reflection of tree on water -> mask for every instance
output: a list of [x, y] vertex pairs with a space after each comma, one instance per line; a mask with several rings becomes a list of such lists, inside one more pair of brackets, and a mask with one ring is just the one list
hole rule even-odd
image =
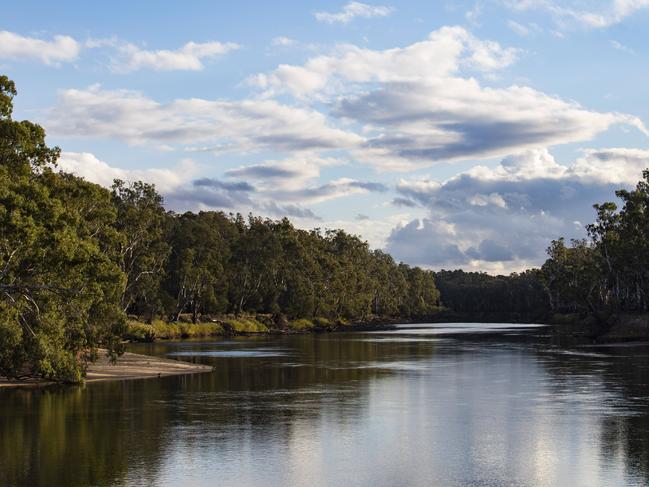
[[[110, 485], [126, 473], [130, 465], [138, 463], [155, 463], [159, 461], [158, 439], [167, 419], [165, 410], [147, 408], [147, 395], [135, 391], [135, 383], [101, 383], [88, 387], [37, 390], [5, 391], [0, 402], [0, 485], [61, 486]], [[153, 388], [156, 383], [150, 382], [146, 388]]]
[[[584, 396], [590, 407], [599, 411], [599, 440], [602, 460], [606, 463], [622, 458], [628, 475], [641, 479], [644, 485], [649, 485], [649, 348], [643, 346], [579, 347], [584, 341], [576, 338], [554, 336], [552, 341], [556, 345], [578, 347], [570, 351], [542, 356], [545, 367], [554, 379], [552, 383], [553, 397], [560, 398]], [[591, 396], [587, 393], [593, 389], [601, 389]]]
[[[151, 484], [189, 468], [224, 470], [255, 466], [259, 461], [285, 466], [287, 459], [305, 459], [304, 445], [325, 445], [310, 458], [314, 464], [333, 456], [325, 450], [337, 446], [313, 435], [343, 435], [373, 418], [385, 403], [370, 395], [399, 394], [410, 389], [394, 371], [418, 372], [418, 367], [435, 366], [410, 384], [425, 401], [412, 404], [420, 414], [396, 425], [418, 424], [408, 434], [423, 441], [434, 455], [420, 457], [435, 462], [436, 469], [455, 469], [458, 476], [465, 475], [463, 464], [445, 458], [447, 447], [435, 444], [436, 436], [420, 428], [424, 423], [441, 438], [452, 438], [462, 447], [456, 452], [471, 452], [473, 475], [503, 480], [503, 470], [522, 481], [535, 473], [537, 455], [570, 455], [569, 447], [579, 451], [594, 469], [626, 469], [627, 478], [649, 484], [649, 404], [646, 399], [649, 367], [648, 351], [640, 349], [576, 349], [568, 352], [547, 347], [548, 337], [523, 335], [475, 335], [443, 343], [404, 336], [397, 338], [366, 334], [299, 336], [237, 341], [226, 344], [188, 345], [187, 350], [267, 350], [265, 357], [242, 353], [236, 358], [202, 356], [185, 358], [215, 365], [217, 372], [158, 380], [94, 384], [81, 388], [5, 391], [0, 396], [0, 485], [61, 486]], [[179, 349], [178, 345], [156, 343], [147, 346], [149, 353], [165, 354]], [[507, 455], [507, 461], [499, 463], [495, 456]], [[515, 417], [524, 411], [523, 424]], [[183, 464], [191, 457], [192, 467]]]
[[296, 351], [289, 356], [266, 358], [211, 359], [205, 362], [216, 366], [216, 373], [151, 380], [90, 384], [85, 387], [4, 391], [0, 397], [0, 485], [59, 486], [122, 485], [134, 479], [154, 481], [173, 455], [173, 449], [187, 449], [202, 455], [232, 455], [231, 446], [252, 444], [263, 449], [289, 444], [297, 429], [314, 429], [323, 414], [333, 416], [339, 424], [354, 420], [364, 413], [368, 380], [391, 373], [386, 369], [380, 369], [380, 364], [402, 359], [415, 360], [430, 357], [435, 351], [433, 342], [409, 343], [387, 343], [349, 339], [315, 339], [311, 337], [291, 337], [286, 347]]
[[601, 349], [603, 352], [614, 356], [603, 373], [606, 385], [612, 390], [619, 391], [624, 398], [624, 403], [628, 405], [628, 410], [624, 410], [615, 415], [606, 417], [602, 423], [602, 442], [603, 448], [602, 455], [606, 458], [612, 458], [618, 455], [627, 457], [627, 468], [644, 480], [645, 485], [649, 485], [649, 351], [645, 348], [633, 348], [627, 349]]

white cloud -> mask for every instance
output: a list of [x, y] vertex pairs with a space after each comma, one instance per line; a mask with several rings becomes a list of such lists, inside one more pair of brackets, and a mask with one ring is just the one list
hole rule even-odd
[[204, 60], [211, 59], [240, 48], [238, 44], [230, 42], [226, 43], [213, 41], [202, 43], [189, 42], [176, 50], [146, 50], [130, 43], [117, 43], [115, 47], [119, 55], [113, 59], [112, 70], [119, 72], [128, 72], [148, 68], [158, 71], [164, 71], [185, 70], [196, 71], [204, 69]]
[[634, 54], [634, 50], [624, 45], [618, 41], [616, 40], [611, 40], [610, 42], [613, 48], [620, 51], [625, 52], [629, 54]]
[[73, 37], [62, 35], [56, 35], [50, 40], [44, 40], [36, 38], [22, 36], [18, 34], [7, 31], [0, 31], [0, 59], [12, 59], [21, 60], [27, 58], [36, 59], [48, 65], [56, 65], [62, 62], [70, 62], [76, 60], [80, 51], [80, 45]]
[[580, 238], [585, 236], [584, 227], [574, 222], [591, 222], [596, 217], [591, 204], [615, 199], [614, 191], [621, 187], [632, 187], [642, 176], [642, 170], [649, 167], [649, 150], [613, 148], [584, 150], [584, 155], [568, 166], [558, 164], [546, 149], [531, 150], [506, 158], [494, 168], [477, 166], [441, 183], [428, 180], [401, 180], [396, 188], [405, 200], [429, 212], [426, 218], [413, 220], [395, 227], [388, 240], [387, 249], [397, 258], [411, 263], [437, 268], [450, 268], [459, 267], [482, 270], [514, 271], [541, 264], [546, 257], [544, 251], [551, 240], [559, 237]]
[[153, 183], [160, 192], [165, 193], [172, 191], [188, 183], [198, 174], [199, 168], [195, 163], [188, 159], [181, 162], [179, 166], [171, 169], [159, 168], [151, 168], [138, 170], [134, 169], [125, 169], [112, 166], [97, 158], [94, 154], [85, 152], [80, 153], [63, 151], [57, 165], [61, 171], [72, 173], [89, 181], [109, 188], [115, 178], [130, 182], [141, 180], [149, 183]]
[[343, 98], [338, 104], [336, 112], [338, 116], [352, 119], [364, 125], [368, 131], [367, 135], [373, 134], [363, 149], [353, 152], [359, 160], [387, 170], [405, 170], [429, 166], [436, 161], [499, 156], [527, 148], [588, 140], [615, 124], [629, 124], [648, 134], [640, 119], [625, 114], [588, 111], [576, 103], [562, 100], [527, 87], [517, 86], [502, 89], [484, 88], [474, 79], [450, 77], [435, 82], [392, 83], [365, 94]]
[[395, 48], [378, 51], [350, 45], [339, 46], [332, 54], [314, 57], [302, 66], [283, 64], [269, 74], [260, 74], [249, 79], [250, 83], [264, 89], [269, 96], [285, 92], [301, 97], [318, 96], [328, 89], [336, 94], [353, 89], [356, 84], [376, 82], [383, 83], [392, 82], [425, 81], [447, 77], [463, 68], [486, 72], [505, 68], [515, 61], [519, 51], [514, 48], [504, 48], [495, 42], [480, 40], [461, 27], [444, 27], [431, 33], [426, 40], [412, 44], [403, 48]]
[[272, 189], [265, 192], [272, 200], [276, 200], [284, 202], [294, 202], [301, 203], [316, 204], [354, 194], [358, 194], [372, 192], [385, 192], [389, 189], [381, 183], [361, 181], [349, 178], [341, 178], [316, 186], [309, 186], [299, 189]]
[[342, 11], [333, 13], [329, 12], [316, 12], [314, 15], [318, 21], [329, 23], [341, 23], [346, 24], [359, 17], [362, 18], [385, 17], [390, 15], [394, 9], [388, 6], [376, 6], [353, 1], [344, 5]]
[[528, 148], [589, 140], [615, 124], [628, 124], [649, 135], [640, 119], [625, 114], [595, 112], [569, 101], [523, 86], [514, 85], [504, 88], [490, 88], [474, 77], [466, 76], [471, 71], [491, 74], [510, 65], [520, 53], [517, 49], [504, 47], [493, 41], [479, 39], [460, 27], [444, 27], [431, 33], [426, 40], [404, 47], [378, 51], [354, 46], [339, 46], [332, 54], [313, 57], [302, 65], [281, 65], [272, 72], [258, 75], [248, 81], [262, 89], [267, 97], [289, 92], [304, 103], [325, 102], [331, 109], [330, 113], [344, 122], [352, 122], [361, 128], [366, 142], [352, 151], [353, 158], [384, 170], [405, 171], [428, 166], [439, 161], [500, 156]]
[[66, 90], [61, 92], [58, 106], [50, 111], [46, 125], [50, 133], [64, 137], [72, 134], [76, 137], [100, 137], [118, 139], [133, 144], [179, 145], [186, 147], [191, 144], [206, 143], [210, 145], [193, 149], [218, 152], [237, 151], [242, 152], [266, 149], [278, 151], [291, 151], [337, 149], [356, 146], [363, 140], [360, 136], [329, 126], [325, 116], [317, 111], [283, 105], [273, 100], [244, 100], [240, 101], [208, 100], [196, 98], [175, 100], [164, 104], [146, 97], [139, 92], [124, 90], [105, 90], [96, 85], [84, 90]]
[[270, 160], [262, 163], [243, 166], [227, 170], [225, 174], [230, 178], [250, 181], [254, 181], [258, 188], [269, 191], [288, 190], [305, 187], [320, 176], [320, 167], [327, 166], [338, 166], [346, 163], [346, 161], [334, 158], [323, 158], [316, 154], [305, 153], [281, 160]]
[[379, 218], [365, 218], [366, 215], [358, 215], [352, 219], [332, 219], [321, 222], [315, 222], [310, 225], [325, 228], [342, 229], [351, 234], [360, 236], [364, 240], [368, 241], [372, 248], [385, 248], [388, 239], [393, 229], [397, 226], [404, 224], [412, 219], [412, 213], [398, 213]]
[[527, 37], [535, 33], [538, 33], [542, 31], [541, 27], [535, 23], [531, 23], [524, 25], [518, 22], [512, 20], [508, 20], [507, 25], [513, 32], [522, 37]]
[[583, 149], [584, 156], [577, 159], [567, 172], [567, 176], [589, 182], [598, 182], [626, 186], [632, 186], [641, 178], [643, 169], [649, 169], [649, 150], [622, 148], [609, 148], [605, 149]]
[[57, 65], [63, 62], [72, 62], [78, 58], [82, 48], [92, 49], [105, 48], [110, 48], [117, 54], [112, 57], [111, 70], [118, 72], [128, 72], [144, 68], [149, 68], [160, 71], [181, 70], [201, 70], [204, 66], [203, 61], [225, 54], [241, 47], [232, 42], [224, 43], [214, 41], [202, 43], [189, 42], [175, 50], [145, 50], [131, 43], [121, 41], [115, 37], [104, 39], [98, 39], [90, 38], [82, 44], [70, 36], [62, 35], [56, 35], [50, 40], [27, 37], [7, 31], [0, 31], [0, 59], [21, 59], [30, 58], [39, 60], [48, 65]]
[[574, 28], [575, 24], [588, 28], [605, 28], [619, 23], [638, 11], [649, 7], [649, 0], [618, 0], [606, 1], [604, 7], [600, 7], [593, 1], [590, 9], [584, 8], [587, 3], [577, 0], [570, 0], [559, 4], [550, 0], [503, 0], [504, 4], [511, 9], [520, 11], [533, 9], [546, 11], [555, 17], [556, 22], [563, 28]]
[[486, 194], [476, 193], [469, 199], [469, 203], [474, 206], [484, 206], [493, 205], [502, 208], [506, 208], [507, 204], [501, 195], [497, 193]]
[[297, 41], [291, 38], [283, 36], [279, 36], [272, 39], [271, 44], [273, 46], [281, 46], [283, 47], [295, 45]]
[[177, 166], [172, 168], [123, 169], [113, 166], [99, 159], [91, 153], [63, 152], [58, 164], [58, 170], [71, 173], [105, 187], [110, 187], [115, 179], [153, 183], [165, 199], [167, 209], [179, 211], [220, 210], [248, 212], [275, 217], [287, 216], [313, 222], [320, 221], [313, 211], [303, 205], [316, 204], [352, 195], [373, 192], [384, 192], [388, 189], [383, 184], [346, 178], [342, 178], [324, 183], [316, 183], [321, 166], [338, 165], [345, 162], [331, 158], [306, 157], [272, 161], [236, 168], [225, 172], [230, 181], [200, 176], [204, 169], [187, 158]]

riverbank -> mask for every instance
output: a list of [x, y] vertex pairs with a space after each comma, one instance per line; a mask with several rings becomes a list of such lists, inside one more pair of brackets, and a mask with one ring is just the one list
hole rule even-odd
[[587, 338], [596, 343], [609, 343], [640, 342], [649, 340], [649, 314], [615, 313], [601, 313], [600, 315], [590, 314], [583, 315], [575, 314], [553, 315], [551, 323], [558, 334]]
[[[212, 372], [212, 367], [198, 364], [125, 352], [114, 364], [110, 362], [106, 354], [102, 351], [99, 359], [88, 367], [85, 382], [88, 383], [104, 381], [111, 381], [156, 378], [168, 376]], [[0, 388], [13, 387], [35, 387], [53, 385], [52, 382], [40, 380], [11, 381], [0, 377]]]
[[193, 324], [187, 317], [183, 317], [177, 322], [168, 322], [160, 320], [155, 320], [151, 323], [145, 323], [134, 319], [129, 321], [127, 332], [123, 339], [133, 342], [152, 342], [158, 340], [196, 338], [242, 336], [272, 334], [292, 334], [315, 333], [346, 331], [366, 331], [384, 329], [388, 329], [399, 323], [409, 323], [413, 321], [406, 319], [383, 318], [375, 317], [360, 321], [348, 321], [343, 319], [331, 320], [324, 318], [302, 319], [288, 320], [275, 318], [271, 315], [260, 315], [230, 316], [210, 316], [202, 317], [201, 321]]

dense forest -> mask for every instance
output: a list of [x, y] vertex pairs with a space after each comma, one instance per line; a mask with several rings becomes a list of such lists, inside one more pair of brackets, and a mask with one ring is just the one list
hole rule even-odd
[[444, 306], [453, 312], [453, 316], [464, 316], [480, 318], [509, 319], [539, 319], [547, 315], [549, 308], [548, 294], [541, 274], [537, 268], [520, 273], [513, 273], [507, 276], [503, 275], [494, 276], [481, 272], [467, 272], [460, 270], [443, 270], [435, 273], [435, 282], [440, 293]]
[[432, 272], [394, 262], [390, 256], [342, 230], [298, 230], [286, 219], [275, 221], [257, 217], [208, 212], [176, 214], [165, 210], [162, 198], [151, 184], [116, 181], [110, 190], [56, 170], [60, 149], [47, 147], [43, 128], [31, 122], [12, 120], [13, 98], [17, 93], [12, 81], [4, 76], [0, 78], [0, 375], [14, 378], [35, 377], [74, 382], [82, 378], [86, 365], [97, 357], [98, 347], [105, 347], [114, 358], [122, 351], [129, 314], [149, 323], [158, 317], [171, 323], [185, 317], [196, 323], [205, 315], [264, 313], [280, 327], [293, 318], [319, 318], [322, 322], [364, 320], [373, 317], [426, 317], [439, 309], [440, 299]]

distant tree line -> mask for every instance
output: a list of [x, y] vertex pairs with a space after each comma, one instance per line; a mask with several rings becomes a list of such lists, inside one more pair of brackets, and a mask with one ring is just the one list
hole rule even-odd
[[159, 316], [172, 321], [187, 313], [197, 322], [201, 315], [227, 313], [269, 313], [278, 319], [319, 317], [347, 320], [361, 320], [372, 316], [389, 317], [424, 317], [438, 310], [440, 303], [432, 272], [398, 263], [381, 250], [371, 250], [366, 242], [341, 230], [297, 230], [286, 218], [281, 221], [211, 212], [177, 214], [164, 210], [162, 198], [151, 184], [115, 181], [111, 191], [55, 169], [60, 150], [46, 146], [44, 128], [31, 122], [12, 120], [14, 83], [5, 76], [0, 76], [0, 376], [16, 378], [36, 377], [73, 382], [80, 380], [88, 363], [96, 359], [99, 347], [105, 347], [114, 358], [122, 351], [127, 314], [135, 314], [147, 321]]
[[458, 314], [472, 316], [497, 316], [504, 317], [517, 315], [523, 317], [542, 317], [549, 309], [548, 293], [542, 281], [540, 273], [536, 268], [520, 273], [513, 273], [509, 275], [492, 275], [482, 272], [468, 272], [461, 270], [443, 270], [435, 273], [435, 281], [440, 293], [443, 305]]
[[119, 251], [119, 264], [126, 277], [125, 291], [122, 298], [122, 310], [150, 320], [159, 315], [173, 321], [183, 314], [190, 314], [192, 321], [197, 322], [201, 315], [220, 314], [265, 313], [288, 319], [319, 317], [359, 320], [372, 316], [409, 318], [427, 316], [438, 310], [440, 303], [432, 272], [397, 263], [387, 254], [379, 250], [371, 250], [366, 242], [341, 230], [299, 230], [286, 219], [279, 221], [252, 216], [230, 215], [212, 211], [178, 214], [164, 211], [161, 199], [152, 186], [140, 182], [129, 185], [117, 180], [112, 188], [112, 196], [117, 212], [116, 227], [123, 236]]

